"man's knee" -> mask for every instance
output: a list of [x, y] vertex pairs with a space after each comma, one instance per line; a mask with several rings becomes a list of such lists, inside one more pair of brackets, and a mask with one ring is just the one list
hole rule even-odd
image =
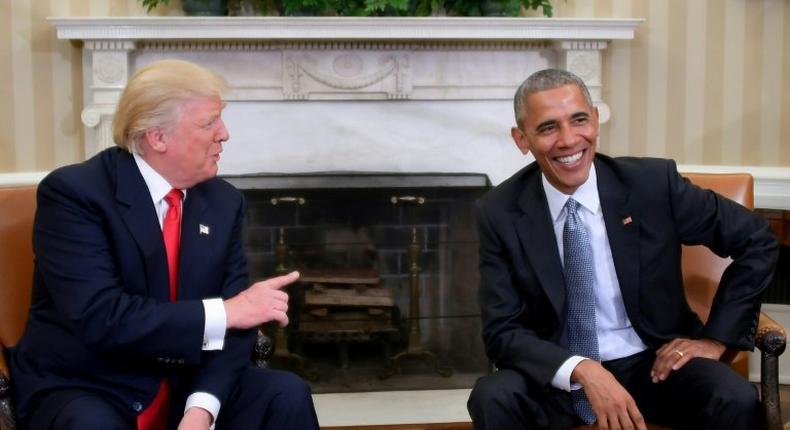
[[523, 383], [519, 384], [518, 378], [495, 377], [495, 375], [490, 375], [479, 378], [472, 390], [468, 403], [470, 410], [475, 407], [484, 408], [493, 406], [504, 407], [511, 406], [516, 407], [515, 400], [519, 394], [525, 394], [526, 388]]
[[723, 411], [730, 411], [734, 413], [747, 414], [760, 413], [761, 407], [759, 397], [756, 388], [747, 381], [743, 381], [743, 383], [733, 384], [727, 387], [721, 388], [714, 392], [712, 397], [714, 402], [718, 405], [718, 410]]
[[692, 359], [681, 369], [687, 383], [679, 386], [689, 394], [684, 397], [685, 416], [690, 417], [690, 427], [681, 428], [748, 429], [757, 428], [762, 419], [762, 411], [756, 387], [725, 364], [714, 360], [704, 359]]
[[312, 395], [310, 386], [301, 378], [291, 373], [285, 372], [277, 372], [276, 381], [274, 382], [278, 388], [279, 392], [276, 398], [277, 402], [293, 405], [308, 401], [312, 404], [311, 395]]
[[67, 404], [63, 408], [55, 417], [50, 428], [55, 429], [108, 430], [131, 430], [135, 428], [135, 423], [131, 416], [121, 412], [118, 406], [95, 395], [88, 395], [74, 399]]

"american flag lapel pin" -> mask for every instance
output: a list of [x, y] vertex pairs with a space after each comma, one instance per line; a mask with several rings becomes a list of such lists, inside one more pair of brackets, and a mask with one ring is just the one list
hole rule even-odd
[[202, 235], [208, 235], [210, 234], [210, 230], [209, 226], [203, 224], [199, 224], [199, 234]]
[[628, 216], [622, 219], [622, 223], [623, 225], [627, 225], [631, 223], [632, 223], [632, 217], [630, 216]]

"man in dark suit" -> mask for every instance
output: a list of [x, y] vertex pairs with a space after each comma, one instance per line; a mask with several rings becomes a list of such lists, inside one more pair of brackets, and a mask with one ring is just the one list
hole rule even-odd
[[83, 163], [55, 170], [39, 184], [33, 243], [36, 257], [32, 303], [25, 333], [13, 352], [12, 365], [20, 429], [208, 429], [214, 425], [222, 429], [318, 429], [318, 425], [308, 385], [290, 373], [252, 367], [251, 354], [258, 324], [273, 321], [287, 325], [288, 295], [280, 289], [298, 278], [298, 272], [249, 285], [242, 239], [244, 207], [242, 195], [225, 181], [215, 178], [222, 145], [229, 137], [222, 119], [224, 79], [204, 68], [184, 61], [164, 60], [142, 67], [130, 80], [119, 101], [112, 129], [118, 147], [105, 150]]
[[[532, 153], [536, 160], [484, 196], [478, 203], [481, 278], [480, 302], [486, 351], [499, 370], [478, 380], [467, 404], [476, 429], [564, 429], [595, 421], [602, 429], [645, 429], [645, 419], [681, 429], [757, 429], [762, 419], [756, 389], [719, 360], [726, 351], [752, 349], [762, 290], [769, 285], [779, 249], [766, 221], [737, 204], [710, 191], [700, 189], [682, 178], [671, 160], [624, 157], [612, 158], [595, 153], [598, 134], [598, 113], [582, 80], [562, 70], [543, 70], [530, 76], [515, 95], [516, 126], [511, 135], [522, 154]], [[724, 273], [707, 323], [703, 325], [685, 301], [680, 264], [681, 244], [700, 244], [734, 260]]]

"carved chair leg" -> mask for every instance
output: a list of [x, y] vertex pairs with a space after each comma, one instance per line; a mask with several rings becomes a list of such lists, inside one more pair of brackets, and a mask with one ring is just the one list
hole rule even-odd
[[783, 425], [781, 411], [778, 381], [778, 355], [768, 352], [763, 351], [761, 354], [761, 397], [765, 415], [766, 425], [766, 429], [771, 430], [783, 430]]
[[16, 428], [11, 399], [11, 384], [9, 379], [0, 372], [0, 430], [13, 430]]

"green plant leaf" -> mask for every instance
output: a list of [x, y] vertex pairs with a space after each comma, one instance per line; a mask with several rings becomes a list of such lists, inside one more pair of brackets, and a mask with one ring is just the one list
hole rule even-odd
[[138, 0], [141, 4], [142, 6], [146, 8], [146, 13], [151, 13], [149, 12], [160, 4], [169, 5], [169, 0]]

